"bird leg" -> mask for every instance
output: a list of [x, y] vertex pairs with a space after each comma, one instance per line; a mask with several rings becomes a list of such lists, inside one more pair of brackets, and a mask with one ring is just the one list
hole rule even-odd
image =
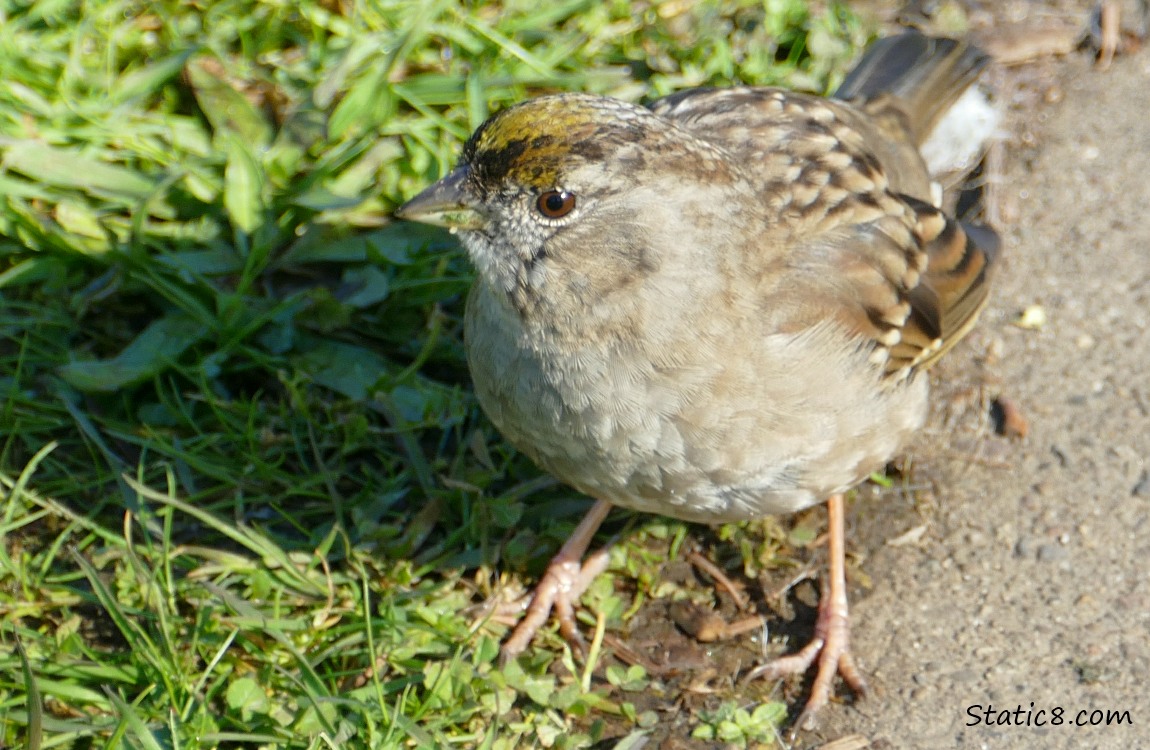
[[762, 678], [776, 679], [793, 674], [806, 672], [817, 659], [817, 670], [810, 697], [795, 724], [796, 728], [810, 728], [815, 715], [829, 700], [835, 675], [839, 673], [860, 698], [866, 694], [866, 684], [857, 669], [849, 650], [849, 622], [845, 575], [845, 539], [844, 500], [842, 494], [835, 494], [828, 499], [828, 537], [830, 578], [829, 585], [822, 588], [814, 638], [799, 652], [772, 661], [757, 668], [747, 675], [746, 680]]
[[501, 658], [508, 662], [526, 649], [534, 635], [545, 622], [553, 608], [560, 625], [560, 632], [574, 650], [586, 654], [586, 648], [575, 622], [574, 605], [595, 577], [606, 570], [609, 560], [609, 546], [599, 550], [582, 560], [595, 533], [612, 508], [609, 502], [598, 499], [550, 563], [547, 570], [532, 593], [522, 599], [522, 607], [526, 610], [522, 619], [501, 648]]

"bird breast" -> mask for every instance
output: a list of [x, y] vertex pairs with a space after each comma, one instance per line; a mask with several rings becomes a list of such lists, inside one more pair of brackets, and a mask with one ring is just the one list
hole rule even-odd
[[465, 326], [467, 354], [478, 399], [492, 422], [510, 442], [550, 473], [588, 495], [628, 508], [699, 522], [719, 523], [793, 511], [821, 502], [830, 494], [846, 490], [888, 461], [925, 419], [927, 388], [925, 378], [918, 376], [889, 389], [875, 387], [880, 374], [867, 360], [865, 348], [831, 323], [797, 333], [763, 332], [754, 319], [675, 312], [650, 311], [662, 319], [643, 336], [567, 336], [553, 325], [537, 325], [480, 278], [469, 296]]

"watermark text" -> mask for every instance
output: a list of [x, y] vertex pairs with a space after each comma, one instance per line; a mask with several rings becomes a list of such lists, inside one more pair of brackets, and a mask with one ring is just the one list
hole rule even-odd
[[967, 707], [966, 712], [967, 719], [966, 726], [1006, 726], [1029, 727], [1061, 726], [1084, 727], [1133, 725], [1133, 719], [1130, 711], [1096, 708], [1073, 709], [1056, 706], [1047, 708], [1039, 707], [1032, 700], [1027, 707], [1020, 704], [1013, 706], [996, 706], [992, 704], [974, 704]]

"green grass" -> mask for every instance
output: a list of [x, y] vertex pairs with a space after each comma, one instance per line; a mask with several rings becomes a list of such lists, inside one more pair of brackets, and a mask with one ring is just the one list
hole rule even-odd
[[[449, 169], [465, 136], [492, 111], [538, 92], [579, 88], [641, 101], [688, 86], [742, 81], [827, 90], [867, 35], [858, 19], [835, 7], [813, 13], [800, 1], [474, 3], [413, 1], [200, 2], [0, 2], [0, 447], [0, 747], [627, 747], [659, 720], [632, 699], [653, 681], [634, 666], [576, 663], [554, 635], [518, 663], [501, 669], [495, 657], [505, 628], [482, 617], [481, 601], [499, 589], [529, 584], [586, 507], [586, 501], [543, 477], [492, 432], [471, 394], [460, 342], [462, 299], [472, 273], [455, 242], [443, 232], [389, 221], [389, 211]], [[655, 520], [619, 551], [614, 569], [628, 584], [606, 575], [585, 598], [587, 627], [614, 626], [655, 588], [658, 562], [681, 542], [684, 526]], [[731, 700], [695, 717], [697, 736], [751, 744], [770, 738], [779, 710]], [[769, 542], [737, 529], [725, 531], [751, 567]]]

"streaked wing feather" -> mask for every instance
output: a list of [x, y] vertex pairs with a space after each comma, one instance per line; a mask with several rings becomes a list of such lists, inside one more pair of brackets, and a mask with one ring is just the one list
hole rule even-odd
[[886, 369], [891, 374], [929, 367], [969, 332], [986, 303], [990, 280], [999, 251], [997, 235], [987, 228], [966, 226], [950, 219], [937, 209], [925, 203], [907, 198], [918, 217], [914, 233], [928, 255], [927, 267], [918, 285], [906, 292], [912, 311], [903, 326], [899, 343], [890, 349]]

